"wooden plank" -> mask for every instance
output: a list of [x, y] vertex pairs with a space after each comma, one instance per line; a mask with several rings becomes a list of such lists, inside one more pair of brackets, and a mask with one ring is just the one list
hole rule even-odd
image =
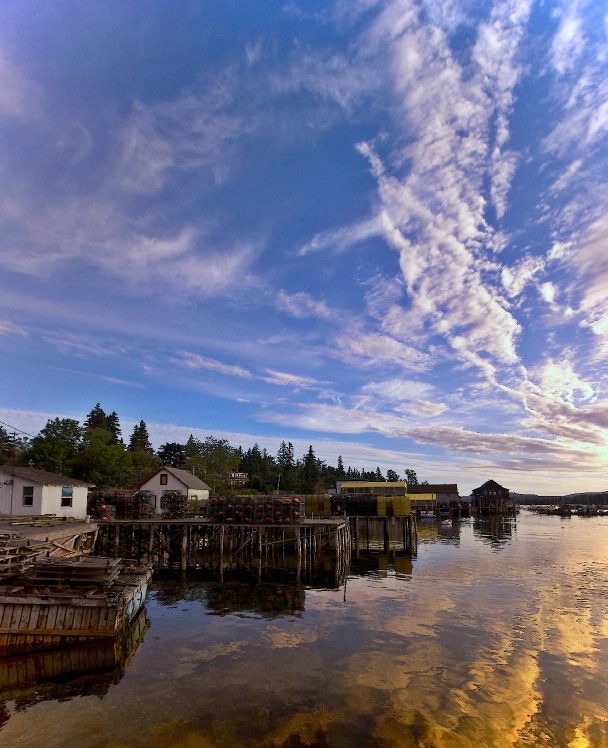
[[94, 639], [97, 638], [113, 638], [122, 632], [111, 630], [105, 631], [97, 631], [93, 634], [90, 629], [72, 630], [63, 628], [55, 629], [50, 629], [46, 628], [42, 630], [38, 629], [29, 631], [25, 630], [15, 633], [14, 630], [8, 630], [0, 629], [0, 636], [4, 635], [15, 636], [20, 639], [28, 635], [45, 637], [52, 637], [58, 640], [67, 636], [81, 636]]

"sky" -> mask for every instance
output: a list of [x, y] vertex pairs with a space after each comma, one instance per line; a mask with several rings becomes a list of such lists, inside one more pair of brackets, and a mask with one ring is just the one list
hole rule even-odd
[[597, 0], [441, 0], [222, 2], [14, 0], [0, 7], [0, 422], [35, 436], [51, 417], [84, 419], [96, 403], [119, 415], [125, 439], [142, 418], [155, 445], [211, 435], [246, 449], [256, 443], [275, 455], [281, 440], [291, 441], [299, 458], [313, 445], [316, 456], [334, 467], [340, 454], [346, 467], [416, 472], [421, 481], [457, 483], [462, 496], [492, 477], [517, 493], [559, 494], [608, 490], [608, 6]]

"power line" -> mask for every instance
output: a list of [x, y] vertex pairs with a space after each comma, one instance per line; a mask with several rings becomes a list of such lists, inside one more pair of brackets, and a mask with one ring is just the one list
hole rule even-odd
[[15, 427], [0, 420], [0, 425], [7, 427], [12, 430], [15, 434], [16, 436], [16, 432], [18, 432], [34, 439], [33, 435], [29, 434], [29, 433]]

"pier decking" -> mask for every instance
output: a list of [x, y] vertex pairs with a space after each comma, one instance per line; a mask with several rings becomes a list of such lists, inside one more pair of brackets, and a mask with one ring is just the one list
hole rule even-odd
[[221, 580], [226, 560], [257, 571], [260, 578], [263, 568], [284, 565], [287, 556], [292, 559], [297, 581], [311, 568], [314, 558], [322, 551], [335, 557], [336, 575], [342, 578], [347, 572], [350, 555], [351, 534], [348, 519], [342, 517], [318, 519], [308, 519], [294, 525], [214, 523], [206, 519], [188, 517], [183, 519], [99, 520], [95, 552], [100, 555], [135, 559], [156, 569], [180, 569], [184, 571], [204, 567], [217, 569]]

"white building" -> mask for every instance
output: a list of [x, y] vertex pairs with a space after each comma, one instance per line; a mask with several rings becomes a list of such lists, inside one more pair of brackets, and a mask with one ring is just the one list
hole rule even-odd
[[162, 509], [161, 504], [163, 493], [167, 492], [178, 491], [192, 501], [205, 501], [209, 499], [211, 488], [199, 478], [187, 470], [180, 469], [165, 465], [158, 472], [139, 487], [140, 491], [150, 491], [155, 497], [154, 504], [156, 513], [161, 513]]
[[85, 482], [34, 468], [8, 465], [0, 465], [0, 514], [24, 516], [57, 515], [55, 516], [84, 519], [87, 513], [87, 500], [88, 488], [93, 485]]

